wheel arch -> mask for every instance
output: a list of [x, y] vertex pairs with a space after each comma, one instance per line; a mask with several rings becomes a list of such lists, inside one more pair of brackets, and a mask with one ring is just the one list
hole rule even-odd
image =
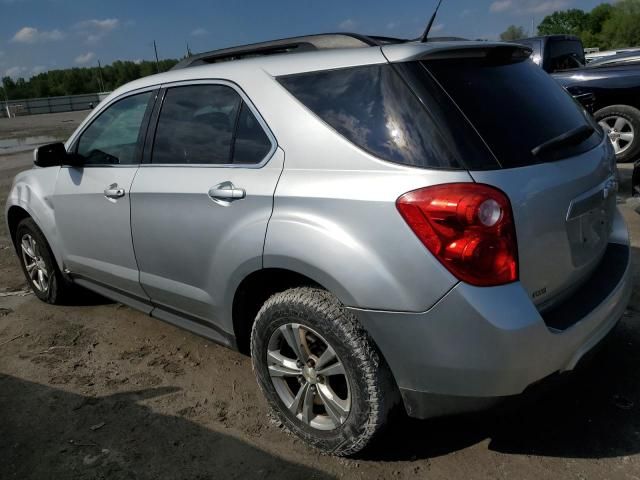
[[640, 96], [636, 99], [636, 94], [614, 93], [609, 93], [603, 94], [600, 92], [595, 94], [594, 115], [604, 108], [618, 106], [625, 106], [634, 108], [640, 110]]
[[18, 224], [23, 220], [27, 218], [33, 218], [25, 209], [21, 207], [16, 205], [12, 205], [7, 212], [7, 224], [9, 232], [10, 238], [16, 249], [17, 245], [15, 237], [17, 230]]
[[232, 316], [233, 328], [237, 347], [240, 352], [248, 354], [250, 349], [249, 347], [251, 330], [253, 323], [258, 312], [266, 300], [274, 294], [292, 288], [306, 286], [329, 290], [315, 280], [295, 271], [282, 268], [264, 268], [248, 274], [240, 283], [236, 289], [233, 299], [232, 308]]

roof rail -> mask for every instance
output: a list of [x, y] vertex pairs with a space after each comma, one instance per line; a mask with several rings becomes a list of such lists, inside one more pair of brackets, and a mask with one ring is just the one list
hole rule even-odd
[[287, 38], [210, 51], [188, 57], [179, 62], [173, 69], [181, 69], [201, 65], [275, 54], [300, 52], [327, 49], [353, 48], [375, 46], [393, 43], [403, 43], [409, 40], [389, 37], [375, 36], [368, 36], [351, 33], [330, 33]]

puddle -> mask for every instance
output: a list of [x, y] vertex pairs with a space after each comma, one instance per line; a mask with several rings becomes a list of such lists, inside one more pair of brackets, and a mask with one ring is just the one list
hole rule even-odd
[[0, 155], [9, 154], [32, 150], [37, 146], [55, 142], [59, 140], [55, 137], [49, 136], [31, 136], [29, 137], [25, 137], [9, 139], [0, 139]]

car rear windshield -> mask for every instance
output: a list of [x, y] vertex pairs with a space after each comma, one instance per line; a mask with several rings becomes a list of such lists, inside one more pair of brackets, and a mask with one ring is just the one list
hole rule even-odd
[[304, 105], [344, 137], [359, 147], [381, 159], [404, 165], [427, 168], [459, 169], [464, 168], [496, 168], [496, 161], [464, 118], [451, 104], [450, 100], [433, 81], [427, 98], [421, 98], [410, 88], [394, 66], [387, 64], [355, 67], [283, 76], [277, 80]]
[[[466, 58], [460, 59], [426, 61], [422, 64], [449, 94], [453, 100], [470, 121], [493, 152], [503, 168], [523, 166], [570, 157], [587, 151], [598, 145], [601, 139], [601, 132], [575, 100], [545, 72], [530, 61], [496, 61], [485, 58]], [[594, 127], [594, 133], [578, 144], [559, 150], [550, 156], [536, 156], [531, 151], [537, 147], [583, 126]]]
[[586, 62], [582, 43], [576, 40], [550, 40], [548, 43], [548, 71], [552, 72], [555, 71], [564, 70], [583, 67]]

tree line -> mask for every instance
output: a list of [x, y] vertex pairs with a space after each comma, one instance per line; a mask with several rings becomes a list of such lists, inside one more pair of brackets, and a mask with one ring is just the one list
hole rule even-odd
[[[545, 17], [537, 28], [537, 35], [567, 34], [580, 37], [585, 47], [596, 47], [602, 50], [640, 46], [640, 0], [619, 0], [613, 4], [603, 3], [586, 12], [580, 9], [572, 9], [557, 11]], [[499, 36], [503, 41], [515, 40], [529, 36], [528, 32], [521, 26], [511, 25]]]
[[44, 97], [93, 93], [103, 91], [111, 91], [128, 82], [146, 76], [171, 69], [179, 61], [174, 59], [160, 60], [157, 65], [155, 61], [134, 62], [130, 61], [116, 61], [111, 64], [99, 67], [72, 68], [47, 71], [36, 75], [27, 80], [20, 78], [15, 80], [8, 76], [3, 78], [0, 96], [0, 101], [7, 99], [11, 100]]

